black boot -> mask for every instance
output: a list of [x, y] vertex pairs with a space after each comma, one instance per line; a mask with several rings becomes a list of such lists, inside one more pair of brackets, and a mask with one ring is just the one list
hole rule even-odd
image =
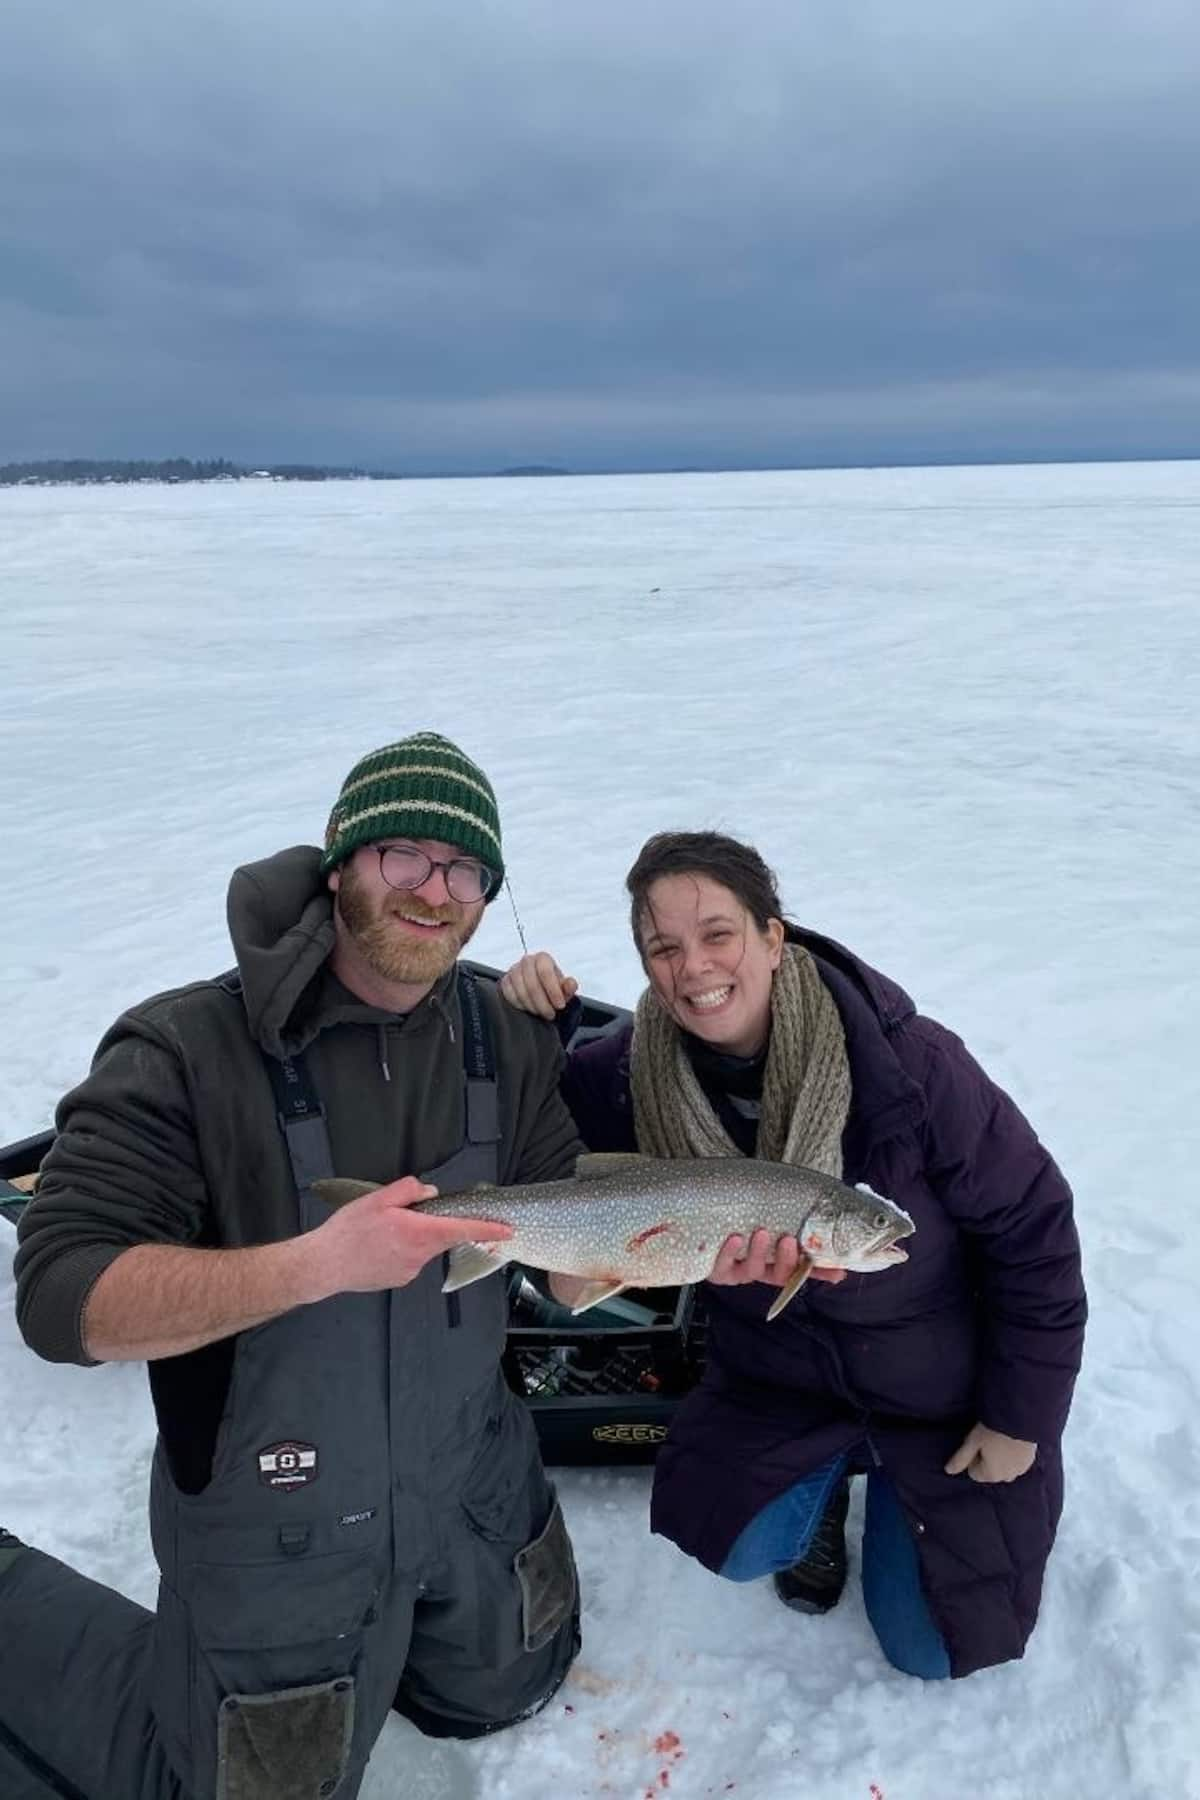
[[849, 1477], [843, 1477], [835, 1486], [803, 1558], [773, 1577], [776, 1594], [790, 1609], [809, 1614], [822, 1614], [832, 1609], [841, 1597], [847, 1574], [845, 1526], [849, 1500]]

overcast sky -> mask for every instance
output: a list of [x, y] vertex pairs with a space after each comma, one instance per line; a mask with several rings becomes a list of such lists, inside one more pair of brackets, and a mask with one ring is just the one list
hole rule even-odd
[[241, 0], [6, 0], [0, 14], [0, 457], [223, 455], [450, 471], [544, 461], [582, 470], [1099, 454], [1200, 454], [1200, 9], [1194, 0], [502, 0]]

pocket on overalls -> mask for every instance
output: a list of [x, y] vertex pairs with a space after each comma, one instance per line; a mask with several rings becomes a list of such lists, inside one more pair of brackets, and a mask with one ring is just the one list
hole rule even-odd
[[332, 1555], [311, 1559], [248, 1565], [208, 1564], [194, 1566], [189, 1608], [193, 1641], [192, 1740], [195, 1778], [200, 1792], [215, 1791], [218, 1800], [325, 1800], [336, 1793], [356, 1753], [356, 1723], [365, 1724], [358, 1697], [364, 1641], [379, 1591], [373, 1560], [359, 1555]]
[[549, 1519], [540, 1534], [516, 1556], [514, 1566], [521, 1591], [523, 1640], [526, 1651], [533, 1652], [543, 1648], [556, 1634], [573, 1613], [577, 1590], [577, 1576], [572, 1547], [559, 1501], [554, 1495]]
[[216, 1800], [320, 1800], [336, 1795], [349, 1767], [355, 1715], [355, 1681], [351, 1675], [330, 1681], [268, 1694], [226, 1695], [218, 1712]]
[[476, 1535], [492, 1543], [522, 1545], [545, 1514], [552, 1493], [542, 1468], [535, 1429], [525, 1408], [514, 1400], [483, 1430], [480, 1449], [463, 1483], [459, 1502], [470, 1526]]
[[525, 1408], [514, 1400], [490, 1426], [459, 1498], [471, 1537], [477, 1541], [475, 1577], [481, 1599], [479, 1610], [479, 1654], [498, 1665], [545, 1647], [574, 1612], [577, 1585], [574, 1558], [556, 1494], [543, 1469], [532, 1419]]

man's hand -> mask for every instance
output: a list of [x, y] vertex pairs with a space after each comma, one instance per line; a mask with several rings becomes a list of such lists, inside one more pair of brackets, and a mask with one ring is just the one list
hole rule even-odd
[[[781, 1288], [792, 1278], [800, 1260], [800, 1251], [795, 1235], [785, 1235], [777, 1238], [768, 1230], [761, 1228], [754, 1231], [749, 1240], [740, 1235], [731, 1235], [721, 1248], [709, 1280], [718, 1285], [740, 1285], [762, 1283]], [[846, 1278], [844, 1269], [813, 1267], [809, 1278], [837, 1284]]]
[[406, 1285], [432, 1260], [462, 1242], [500, 1243], [514, 1236], [512, 1226], [498, 1222], [416, 1213], [409, 1210], [415, 1202], [436, 1198], [438, 1189], [406, 1176], [344, 1205], [308, 1238], [320, 1298], [343, 1292], [370, 1292]]
[[549, 952], [527, 953], [500, 978], [499, 989], [506, 1001], [517, 1009], [532, 1013], [546, 1020], [553, 1020], [565, 1007], [578, 990], [578, 983], [573, 977], [565, 976]]
[[1007, 1483], [1017, 1480], [1029, 1470], [1033, 1463], [1037, 1447], [1036, 1443], [1011, 1437], [978, 1423], [971, 1430], [945, 1466], [945, 1472], [951, 1476], [966, 1472], [972, 1480], [983, 1483]]
[[204, 1249], [187, 1246], [147, 1244], [128, 1247], [102, 1272], [87, 1297], [81, 1332], [87, 1355], [98, 1361], [152, 1360], [182, 1354], [256, 1326], [298, 1306], [318, 1302], [342, 1291], [375, 1291], [409, 1283], [430, 1260], [462, 1242], [503, 1242], [514, 1233], [503, 1223], [412, 1213], [413, 1202], [435, 1197], [437, 1189], [408, 1176], [348, 1203], [317, 1229], [276, 1243], [237, 1249]]

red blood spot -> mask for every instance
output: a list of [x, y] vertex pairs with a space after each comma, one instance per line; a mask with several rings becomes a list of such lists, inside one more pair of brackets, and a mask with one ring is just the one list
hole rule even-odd
[[671, 1754], [679, 1750], [682, 1741], [677, 1734], [669, 1730], [659, 1736], [654, 1743], [654, 1750], [661, 1755]]
[[648, 1241], [657, 1236], [670, 1231], [673, 1227], [673, 1222], [667, 1221], [651, 1227], [635, 1235], [627, 1242], [626, 1249], [627, 1253], [632, 1253], [643, 1247]]
[[871, 1800], [885, 1800], [882, 1790], [874, 1783], [870, 1783], [870, 1790]]
[[819, 1234], [814, 1232], [804, 1239], [804, 1247], [809, 1250], [818, 1251], [823, 1248], [823, 1241]]

